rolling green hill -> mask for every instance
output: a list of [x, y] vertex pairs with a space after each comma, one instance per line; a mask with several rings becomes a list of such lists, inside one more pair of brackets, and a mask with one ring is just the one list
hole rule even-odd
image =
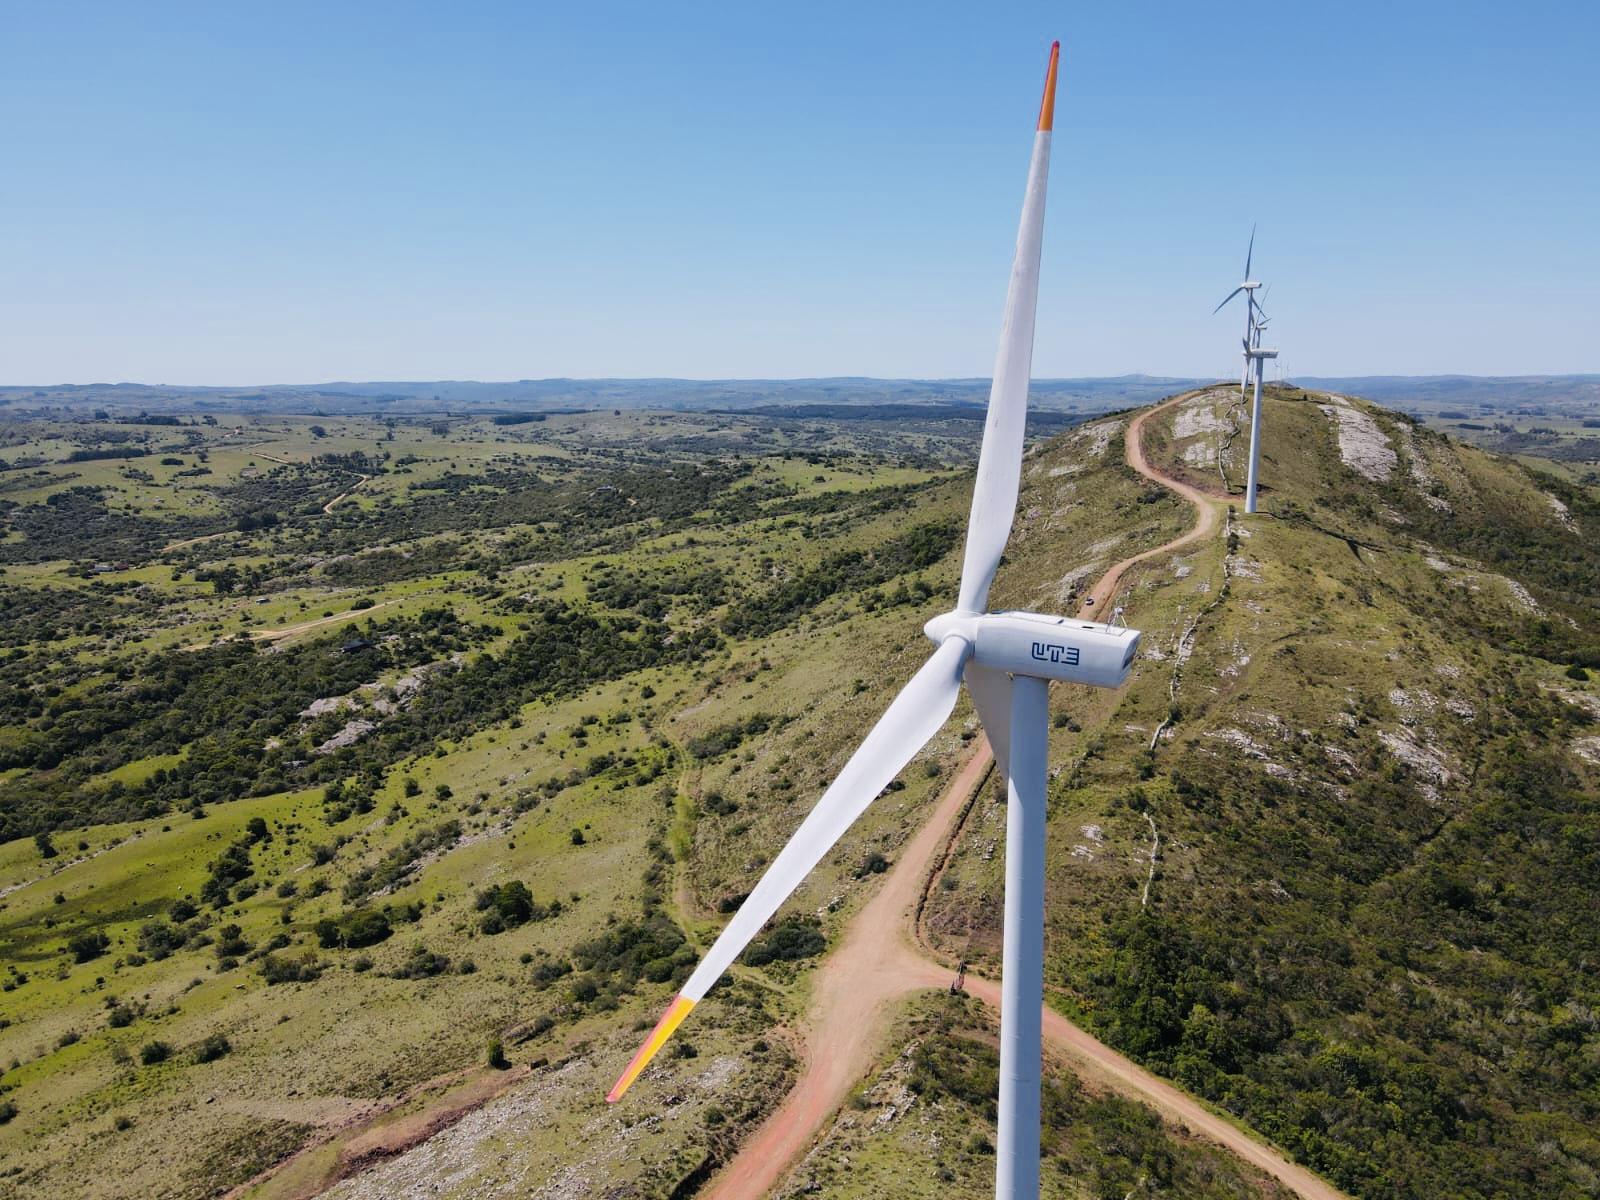
[[[1063, 737], [1053, 761], [1071, 763], [1052, 785], [1051, 976], [1059, 1002], [1114, 1044], [1234, 1113], [1358, 1196], [1591, 1196], [1600, 1180], [1600, 1034], [1594, 966], [1600, 959], [1600, 806], [1596, 785], [1600, 690], [1587, 678], [1600, 632], [1600, 510], [1590, 495], [1561, 481], [1449, 441], [1392, 413], [1328, 394], [1275, 390], [1266, 402], [1262, 512], [1207, 549], [1145, 574], [1128, 598], [1130, 621], [1146, 629], [1146, 660], [1106, 726], [1086, 739]], [[1174, 410], [1146, 445], [1174, 473], [1221, 490], [1242, 480], [1244, 441], [1233, 437], [1236, 391], [1222, 388]], [[978, 958], [997, 953], [997, 865], [988, 854], [1002, 820], [993, 807], [975, 814], [932, 922], [946, 945]]]

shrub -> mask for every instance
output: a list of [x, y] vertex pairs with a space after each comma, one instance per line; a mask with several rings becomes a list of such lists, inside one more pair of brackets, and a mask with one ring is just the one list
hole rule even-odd
[[391, 977], [398, 979], [412, 979], [432, 977], [445, 973], [450, 969], [450, 961], [448, 957], [430, 951], [419, 942], [412, 949], [406, 960], [391, 973]]
[[180, 898], [172, 902], [168, 908], [168, 916], [173, 922], [181, 923], [189, 920], [198, 915], [198, 907], [191, 901], [186, 898]]
[[110, 940], [105, 933], [97, 931], [76, 935], [67, 942], [66, 948], [72, 955], [76, 963], [84, 963], [104, 955], [110, 946]]
[[197, 1064], [212, 1062], [231, 1053], [232, 1048], [228, 1038], [220, 1032], [211, 1035], [197, 1045], [194, 1052], [194, 1060]]
[[501, 1039], [495, 1038], [489, 1042], [487, 1051], [486, 1060], [488, 1067], [498, 1070], [503, 1070], [509, 1068], [511, 1064], [506, 1057]]
[[854, 874], [859, 879], [871, 874], [880, 874], [886, 871], [890, 865], [888, 860], [881, 853], [873, 852], [864, 861]]
[[183, 930], [175, 927], [164, 921], [154, 921], [146, 924], [141, 928], [138, 939], [139, 949], [158, 961], [164, 959], [187, 943], [189, 935]]
[[18, 1110], [14, 1103], [9, 1101], [0, 1102], [0, 1125], [7, 1124], [16, 1117]]
[[219, 958], [235, 958], [249, 952], [250, 945], [242, 936], [242, 928], [236, 924], [230, 924], [217, 929], [217, 939], [215, 945], [215, 952]]
[[313, 954], [307, 954], [297, 958], [269, 954], [261, 958], [260, 973], [269, 985], [294, 982], [310, 982], [319, 978], [321, 967]]
[[391, 936], [392, 928], [387, 913], [370, 909], [355, 909], [337, 918], [324, 918], [315, 923], [315, 932], [321, 947], [327, 949], [361, 948], [379, 943]]
[[171, 1048], [169, 1044], [158, 1040], [154, 1040], [142, 1046], [140, 1052], [140, 1061], [142, 1065], [151, 1066], [164, 1062], [171, 1056]]
[[775, 961], [793, 961], [820, 954], [826, 947], [826, 941], [815, 919], [789, 918], [779, 923], [765, 936], [752, 943], [743, 956], [745, 962], [752, 966], [762, 966]]
[[481, 922], [483, 933], [492, 934], [533, 921], [543, 920], [552, 913], [550, 909], [535, 902], [529, 889], [518, 880], [496, 885], [477, 893], [476, 910], [486, 913]]
[[729, 800], [719, 791], [712, 791], [707, 793], [702, 797], [701, 806], [704, 811], [716, 815], [730, 815], [738, 811], [738, 803]]

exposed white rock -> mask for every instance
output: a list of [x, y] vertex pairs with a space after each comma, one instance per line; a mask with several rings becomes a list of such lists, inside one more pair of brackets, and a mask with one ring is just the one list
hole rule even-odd
[[376, 727], [374, 722], [363, 719], [356, 719], [349, 722], [329, 739], [315, 748], [314, 753], [323, 755], [354, 744], [372, 732]]
[[1104, 454], [1113, 436], [1121, 430], [1123, 422], [1117, 418], [1085, 425], [1076, 434], [1074, 440], [1078, 442], [1088, 441], [1089, 445], [1087, 453], [1090, 458], [1097, 458]]
[[1370, 481], [1381, 482], [1390, 479], [1399, 460], [1382, 429], [1370, 414], [1346, 402], [1318, 405], [1321, 410], [1335, 422], [1338, 443], [1342, 461], [1355, 472]]
[[1558, 521], [1567, 529], [1572, 530], [1576, 528], [1571, 516], [1567, 505], [1557, 497], [1546, 493], [1545, 498], [1556, 515]]
[[1267, 757], [1266, 749], [1243, 730], [1230, 727], [1217, 730], [1207, 734], [1208, 738], [1225, 742], [1251, 757], [1263, 759]]
[[354, 707], [355, 701], [349, 696], [325, 697], [315, 699], [305, 708], [299, 712], [298, 716], [303, 719], [312, 719], [348, 708]]
[[1532, 613], [1537, 613], [1541, 611], [1541, 607], [1525, 586], [1514, 580], [1505, 577], [1504, 581], [1514, 600], [1528, 611]]
[[1179, 408], [1174, 418], [1173, 433], [1175, 438], [1182, 439], [1226, 431], [1229, 425], [1216, 414], [1214, 396], [1209, 392], [1187, 402]]
[[1409, 731], [1402, 733], [1380, 731], [1378, 737], [1396, 758], [1423, 777], [1437, 783], [1448, 784], [1454, 777], [1443, 754], [1434, 747], [1422, 745], [1411, 737]]

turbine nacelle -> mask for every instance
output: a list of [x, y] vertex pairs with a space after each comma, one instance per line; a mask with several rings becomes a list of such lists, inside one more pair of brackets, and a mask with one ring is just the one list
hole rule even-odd
[[952, 637], [962, 639], [970, 649], [970, 664], [1007, 674], [1111, 688], [1121, 687], [1137, 654], [1141, 636], [1137, 630], [1061, 616], [1012, 611], [984, 614], [954, 611], [932, 618], [924, 627], [925, 634], [939, 646]]

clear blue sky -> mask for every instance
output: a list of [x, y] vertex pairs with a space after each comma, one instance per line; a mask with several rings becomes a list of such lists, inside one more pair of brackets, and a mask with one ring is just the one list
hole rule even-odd
[[1296, 374], [1600, 372], [1600, 7], [1590, 1], [1293, 4], [754, 4], [9, 4], [0, 37], [0, 382], [250, 383], [329, 380], [602, 376], [986, 375], [990, 368], [1047, 44], [1060, 36], [1064, 52], [1035, 374], [1229, 374], [1242, 316], [1208, 314], [1238, 278], [1251, 221], [1284, 361]]

